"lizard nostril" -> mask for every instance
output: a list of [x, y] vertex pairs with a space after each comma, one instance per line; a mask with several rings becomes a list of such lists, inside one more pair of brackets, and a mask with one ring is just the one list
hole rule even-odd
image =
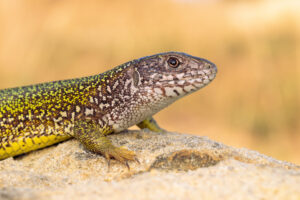
[[217, 68], [214, 64], [208, 63], [206, 63], [204, 67], [204, 69], [209, 70], [213, 70], [216, 74], [217, 72]]
[[211, 64], [207, 63], [204, 65], [204, 69], [207, 70], [211, 69], [211, 67], [212, 69]]

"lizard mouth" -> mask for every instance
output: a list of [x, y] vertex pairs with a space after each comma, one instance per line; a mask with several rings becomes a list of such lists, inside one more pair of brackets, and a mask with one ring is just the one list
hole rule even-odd
[[207, 85], [212, 81], [213, 81], [216, 76], [217, 71], [217, 67], [213, 64], [209, 62], [208, 62], [204, 64], [203, 69], [198, 71], [187, 74], [184, 75], [181, 80], [178, 81], [177, 84], [181, 89], [178, 89], [181, 91], [182, 88], [182, 94], [186, 94], [185, 95], [193, 92]]
[[187, 82], [193, 85], [197, 88], [200, 88], [210, 83], [216, 77], [217, 71], [217, 66], [212, 63], [207, 61], [204, 65], [202, 70], [198, 71], [195, 76], [190, 77], [190, 78]]
[[205, 86], [206, 85], [213, 81], [216, 76], [217, 70], [217, 69], [215, 65], [210, 65], [209, 63], [210, 67], [207, 69], [199, 70], [199, 71], [186, 74], [182, 77], [182, 79], [177, 82], [178, 84], [183, 86], [190, 85], [194, 85], [196, 88]]
[[215, 66], [214, 65], [208, 69], [203, 69], [198, 71], [194, 71], [190, 73], [184, 73], [178, 74], [175, 79], [175, 77], [168, 79], [170, 80], [165, 80], [156, 82], [165, 92], [166, 96], [173, 97], [178, 97], [192, 93], [204, 87], [210, 83], [216, 76], [217, 71]]

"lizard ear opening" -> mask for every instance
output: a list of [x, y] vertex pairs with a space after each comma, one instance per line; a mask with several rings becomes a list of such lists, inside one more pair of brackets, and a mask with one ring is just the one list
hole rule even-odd
[[140, 86], [140, 75], [138, 71], [132, 67], [130, 67], [127, 72], [128, 75], [131, 79], [132, 77], [133, 85], [134, 87], [138, 87], [139, 84]]
[[134, 85], [136, 88], [139, 84], [140, 79], [140, 75], [138, 71], [134, 70], [133, 75], [133, 79]]

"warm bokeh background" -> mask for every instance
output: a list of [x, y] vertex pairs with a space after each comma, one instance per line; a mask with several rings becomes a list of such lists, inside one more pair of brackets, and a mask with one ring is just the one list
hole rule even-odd
[[120, 0], [109, 1], [91, 0], [85, 1], [75, 0], [69, 1], [61, 0], [57, 1], [53, 0], [35, 1], [1, 0], [0, 5], [0, 88], [4, 88], [62, 79], [85, 76], [99, 73], [132, 59], [165, 51], [182, 51], [197, 56], [206, 58], [216, 63], [219, 69], [216, 80], [206, 88], [176, 103], [156, 116], [162, 127], [172, 131], [203, 135], [230, 145], [249, 148], [277, 158], [300, 164], [300, 11], [300, 0], [282, 0], [242, 0], [193, 0], [132, 0], [128, 1]]

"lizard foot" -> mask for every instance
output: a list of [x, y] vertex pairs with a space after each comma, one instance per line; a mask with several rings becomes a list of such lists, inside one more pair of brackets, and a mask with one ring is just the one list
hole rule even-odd
[[136, 154], [132, 151], [131, 151], [124, 147], [118, 147], [114, 146], [111, 142], [105, 135], [110, 133], [112, 131], [104, 128], [100, 128], [95, 122], [91, 121], [79, 121], [75, 123], [74, 130], [74, 137], [80, 141], [85, 147], [87, 149], [95, 153], [97, 153], [103, 155], [108, 160], [108, 164], [110, 167], [110, 159], [113, 158], [118, 161], [127, 166], [128, 169], [130, 169], [128, 163], [126, 162], [131, 161], [135, 161], [139, 162], [136, 157]]
[[128, 169], [129, 171], [130, 169], [130, 168], [128, 164], [128, 161], [135, 161], [139, 163], [138, 158], [137, 160], [136, 155], [134, 151], [131, 151], [127, 149], [128, 148], [121, 146], [123, 147], [116, 147], [112, 145], [111, 148], [109, 148], [103, 152], [103, 153], [105, 157], [108, 161], [108, 166], [110, 169], [110, 162], [111, 158], [113, 158], [118, 161], [125, 165]]
[[150, 117], [148, 118], [137, 124], [137, 125], [140, 129], [144, 129], [146, 128], [150, 130], [151, 131], [159, 133], [166, 133], [167, 131], [161, 128], [153, 118], [154, 117]]

